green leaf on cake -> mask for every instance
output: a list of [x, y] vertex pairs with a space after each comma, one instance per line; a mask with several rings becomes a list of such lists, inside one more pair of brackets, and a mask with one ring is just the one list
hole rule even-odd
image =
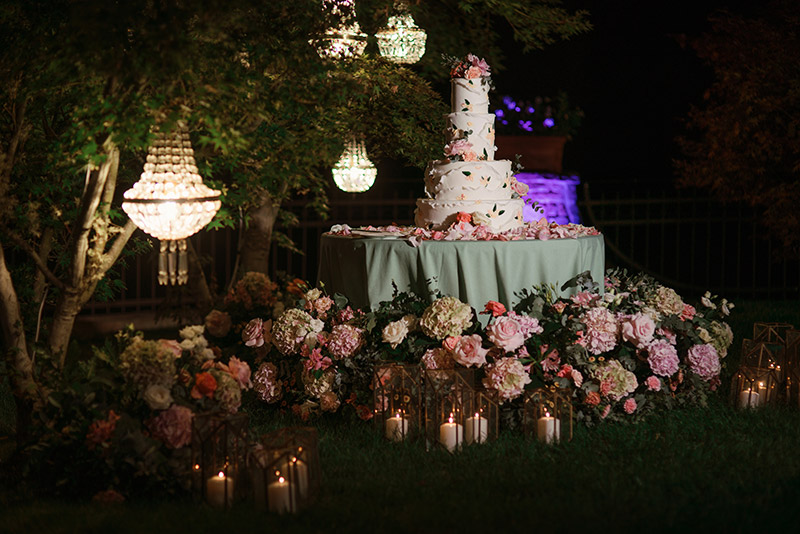
[[505, 211], [506, 210], [500, 210], [498, 213], [498, 215], [503, 215]]
[[469, 171], [462, 171], [462, 173], [466, 176], [470, 176], [471, 174], [471, 172]]

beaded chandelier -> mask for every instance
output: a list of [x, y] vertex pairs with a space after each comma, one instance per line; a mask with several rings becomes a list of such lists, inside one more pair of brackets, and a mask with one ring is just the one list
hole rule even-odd
[[368, 159], [365, 146], [363, 140], [358, 140], [351, 138], [346, 144], [344, 152], [332, 170], [332, 172], [335, 184], [342, 190], [348, 192], [363, 192], [369, 189], [373, 184], [377, 174], [377, 170], [372, 162]]
[[381, 56], [392, 62], [403, 64], [414, 64], [424, 55], [427, 35], [425, 31], [417, 26], [412, 16], [408, 11], [405, 2], [396, 2], [395, 8], [399, 13], [389, 17], [387, 25], [376, 33], [377, 42]]
[[204, 184], [196, 166], [187, 126], [184, 122], [178, 122], [176, 129], [170, 133], [157, 132], [155, 142], [149, 147], [144, 169], [138, 181], [125, 193], [122, 208], [136, 225], [149, 235], [160, 240], [159, 272], [158, 276], [159, 284], [185, 284], [188, 279], [187, 245], [185, 239], [197, 232], [210, 222], [221, 206], [220, 191], [211, 189]]
[[323, 0], [323, 7], [341, 18], [338, 27], [327, 29], [322, 39], [310, 42], [316, 46], [318, 54], [323, 58], [342, 59], [358, 57], [363, 54], [367, 44], [367, 34], [361, 32], [359, 24], [355, 19], [355, 5], [354, 0]]

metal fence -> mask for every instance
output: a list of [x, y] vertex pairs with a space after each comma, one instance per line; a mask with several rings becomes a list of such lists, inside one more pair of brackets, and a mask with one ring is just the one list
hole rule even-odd
[[[752, 209], [740, 204], [722, 204], [695, 191], [673, 189], [663, 185], [605, 182], [591, 186], [584, 185], [579, 203], [584, 224], [595, 226], [606, 236], [606, 265], [648, 272], [664, 283], [688, 295], [699, 294], [707, 290], [733, 298], [797, 298], [800, 294], [800, 263], [796, 259], [781, 259], [778, 255], [779, 245], [766, 235]], [[301, 224], [285, 232], [305, 254], [298, 254], [273, 245], [270, 262], [271, 274], [281, 271], [314, 282], [317, 277], [319, 238], [333, 224], [347, 223], [352, 226], [412, 223], [415, 199], [422, 194], [421, 188], [406, 182], [386, 181], [382, 188], [362, 194], [331, 193], [330, 217], [325, 220], [299, 202], [288, 203], [282, 208], [295, 212]], [[168, 295], [168, 289], [157, 285], [155, 275], [157, 259], [155, 252], [135, 258], [120, 272], [127, 288], [112, 302], [90, 302], [83, 311], [84, 315], [154, 310]], [[236, 230], [205, 231], [191, 238], [214, 290], [222, 292], [233, 274], [238, 238]], [[183, 300], [192, 300], [184, 289]]]

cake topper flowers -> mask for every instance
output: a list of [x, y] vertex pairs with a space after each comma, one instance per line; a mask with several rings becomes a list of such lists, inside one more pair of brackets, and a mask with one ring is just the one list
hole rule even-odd
[[471, 79], [489, 77], [491, 73], [490, 67], [485, 60], [470, 53], [466, 57], [462, 59], [449, 56], [443, 56], [446, 63], [451, 70], [451, 78], [462, 78]]

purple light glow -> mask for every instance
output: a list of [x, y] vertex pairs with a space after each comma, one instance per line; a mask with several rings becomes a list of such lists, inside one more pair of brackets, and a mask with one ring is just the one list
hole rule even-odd
[[503, 96], [503, 101], [506, 106], [509, 110], [514, 110], [516, 106], [516, 104], [510, 97], [506, 96], [504, 98]]
[[532, 121], [527, 121], [519, 120], [518, 122], [520, 128], [529, 132], [533, 132]]
[[513, 109], [517, 112], [520, 112], [521, 110], [522, 109], [518, 106], [517, 106]]
[[543, 125], [548, 128], [552, 128], [553, 127], [555, 123], [553, 119], [551, 118], [547, 118], [543, 121]]
[[528, 107], [527, 113], [528, 112], [529, 114], [533, 114], [535, 111], [536, 110], [532, 107]]
[[580, 215], [577, 206], [577, 186], [581, 183], [578, 175], [562, 175], [546, 173], [524, 172], [516, 175], [517, 180], [529, 186], [529, 193], [525, 195], [526, 203], [523, 209], [523, 217], [525, 221], [536, 221], [542, 217], [542, 211], [533, 212], [532, 202], [537, 200], [546, 219], [560, 224], [573, 223], [580, 223]]
[[501, 121], [503, 125], [507, 125], [508, 123], [508, 121], [506, 120], [501, 120]]
[[498, 109], [496, 110], [495, 111], [495, 115], [498, 117], [504, 117], [504, 112], [502, 109]]

